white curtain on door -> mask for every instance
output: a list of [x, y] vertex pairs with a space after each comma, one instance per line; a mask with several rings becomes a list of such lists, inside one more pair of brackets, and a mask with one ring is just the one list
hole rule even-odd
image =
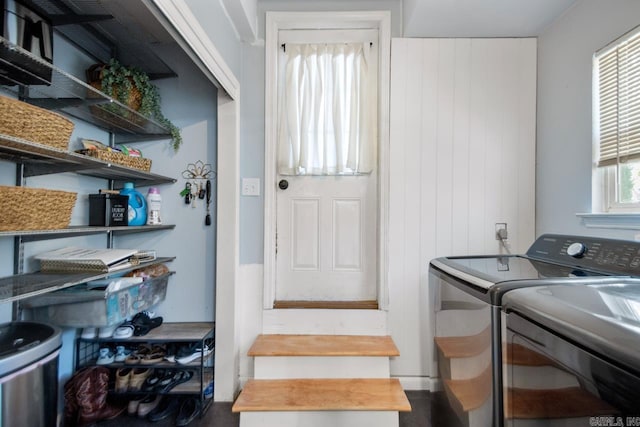
[[376, 73], [370, 59], [370, 43], [317, 44], [286, 44], [281, 65], [280, 95], [278, 102], [279, 119], [278, 132], [278, 173], [288, 175], [343, 175], [368, 173], [372, 171], [376, 161], [377, 119]]

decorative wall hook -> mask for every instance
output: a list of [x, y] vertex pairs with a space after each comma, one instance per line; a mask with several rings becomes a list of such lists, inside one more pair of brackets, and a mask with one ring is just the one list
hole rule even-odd
[[185, 203], [195, 209], [197, 199], [206, 199], [206, 208], [205, 225], [211, 225], [210, 205], [211, 203], [212, 187], [211, 180], [215, 179], [216, 173], [212, 169], [211, 164], [198, 160], [194, 163], [189, 163], [186, 168], [182, 173], [182, 177], [187, 180], [185, 187], [180, 193], [180, 197], [184, 197]]
[[199, 160], [194, 163], [189, 163], [186, 168], [182, 173], [183, 178], [190, 180], [200, 180], [215, 179], [215, 173], [212, 169], [211, 164], [207, 163], [206, 164]]

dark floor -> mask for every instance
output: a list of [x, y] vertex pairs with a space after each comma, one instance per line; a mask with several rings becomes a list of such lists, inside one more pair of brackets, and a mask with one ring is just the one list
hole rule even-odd
[[[427, 391], [405, 391], [412, 407], [412, 411], [408, 413], [400, 413], [400, 427], [431, 427], [430, 418], [430, 393]], [[223, 403], [214, 403], [208, 410], [201, 419], [197, 419], [188, 425], [191, 427], [235, 427], [239, 426], [239, 415], [231, 412], [231, 403]], [[99, 423], [98, 427], [139, 427], [146, 426], [169, 427], [174, 426], [174, 419], [170, 419], [160, 422], [152, 423], [125, 414], [116, 419]]]

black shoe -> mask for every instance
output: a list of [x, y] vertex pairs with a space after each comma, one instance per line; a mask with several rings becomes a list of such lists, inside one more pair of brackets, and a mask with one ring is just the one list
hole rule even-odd
[[187, 425], [200, 414], [201, 407], [200, 400], [194, 397], [192, 397], [184, 400], [181, 405], [176, 421], [176, 426], [185, 426]]
[[147, 417], [149, 421], [153, 422], [157, 422], [165, 419], [177, 413], [180, 407], [180, 401], [175, 397], [165, 396], [158, 406], [154, 410], [149, 413]]
[[198, 343], [193, 343], [191, 344], [186, 344], [179, 348], [175, 355], [174, 362], [181, 364], [185, 364], [189, 363], [197, 358], [201, 354]]
[[175, 363], [175, 360], [177, 352], [177, 348], [178, 348], [176, 343], [167, 343], [166, 348], [165, 360], [170, 362]]
[[183, 383], [190, 380], [193, 377], [194, 373], [190, 371], [180, 370], [175, 371], [168, 371], [168, 375], [167, 375], [158, 383], [158, 387], [157, 391], [160, 393], [165, 394], [179, 384]]
[[140, 402], [137, 411], [138, 417], [144, 418], [159, 405], [162, 398], [162, 395], [149, 395]]
[[145, 335], [152, 329], [157, 327], [161, 325], [163, 321], [163, 317], [156, 317], [152, 318], [145, 312], [140, 312], [133, 317], [131, 323], [134, 327], [134, 336], [141, 336]]
[[158, 385], [162, 378], [166, 375], [164, 369], [156, 369], [147, 377], [142, 385], [141, 390], [145, 392], [153, 392]]

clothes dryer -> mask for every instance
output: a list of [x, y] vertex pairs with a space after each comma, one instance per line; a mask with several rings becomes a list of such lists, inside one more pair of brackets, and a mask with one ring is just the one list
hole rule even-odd
[[506, 294], [502, 300], [506, 329], [503, 348], [504, 406], [504, 424], [509, 427], [640, 426], [640, 312], [640, 281], [631, 279], [612, 283], [576, 284], [537, 287], [515, 290]]
[[567, 283], [614, 283], [622, 277], [640, 276], [640, 246], [639, 242], [567, 235], [547, 234], [539, 237], [524, 255], [509, 255], [449, 257], [436, 258], [430, 262], [430, 276], [431, 322], [434, 339], [432, 373], [440, 379], [441, 390], [432, 393], [432, 425], [476, 427], [502, 426], [504, 418], [502, 390], [502, 343], [503, 327], [501, 319], [502, 297], [511, 290], [527, 287], [544, 285], [551, 286]]

